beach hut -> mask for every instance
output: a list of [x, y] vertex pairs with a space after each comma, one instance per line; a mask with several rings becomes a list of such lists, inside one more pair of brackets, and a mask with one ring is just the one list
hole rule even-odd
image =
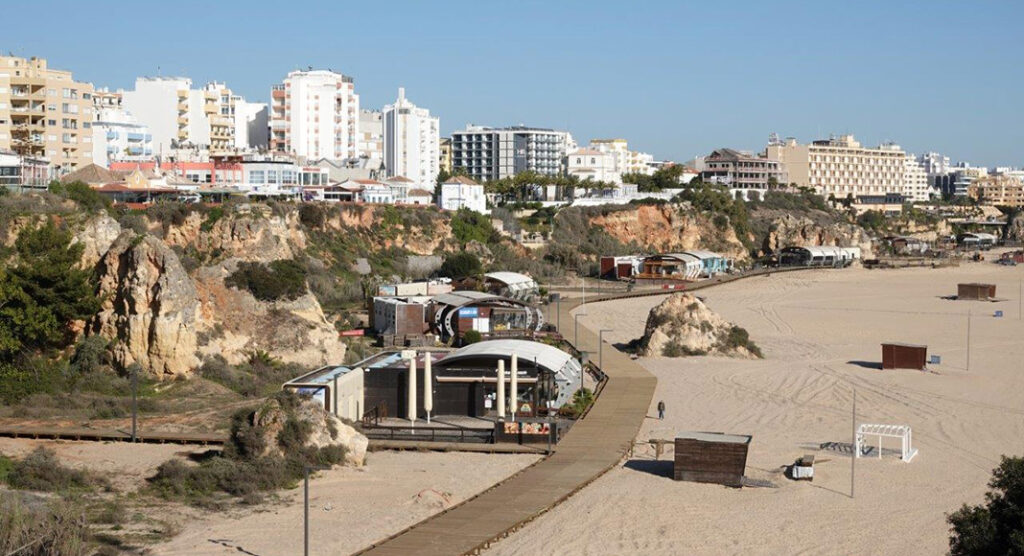
[[968, 300], [990, 300], [995, 298], [996, 292], [996, 287], [994, 284], [974, 283], [959, 283], [957, 298]]
[[732, 269], [733, 263], [732, 259], [716, 253], [704, 250], [691, 250], [683, 252], [683, 254], [692, 256], [699, 260], [701, 264], [701, 275], [709, 278], [719, 274], [728, 272]]
[[882, 346], [882, 369], [904, 369], [925, 370], [927, 357], [927, 346], [901, 343], [884, 343]]
[[687, 431], [679, 434], [675, 439], [675, 454], [673, 479], [677, 480], [720, 484], [732, 487], [741, 487], [744, 474], [749, 445], [752, 437], [747, 435], [736, 435], [713, 432], [695, 432]]
[[780, 255], [780, 264], [787, 266], [849, 266], [855, 260], [860, 258], [860, 249], [855, 247], [819, 246], [791, 246], [783, 249]]
[[704, 267], [700, 259], [687, 253], [669, 253], [667, 254], [653, 255], [643, 258], [641, 262], [641, 270], [638, 276], [642, 278], [659, 279], [695, 280], [701, 276]]

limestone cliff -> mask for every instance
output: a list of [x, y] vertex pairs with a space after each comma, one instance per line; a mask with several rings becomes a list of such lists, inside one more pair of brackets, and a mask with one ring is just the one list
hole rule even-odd
[[241, 260], [266, 262], [278, 259], [290, 259], [306, 247], [306, 237], [298, 222], [297, 210], [288, 211], [284, 216], [267, 214], [254, 208], [247, 208], [236, 210], [210, 223], [210, 217], [197, 212], [188, 213], [182, 224], [168, 227], [163, 239], [167, 244], [182, 247], [190, 246], [203, 253], [221, 253]]
[[791, 213], [776, 210], [755, 212], [755, 218], [761, 221], [767, 229], [761, 242], [761, 254], [769, 255], [777, 253], [786, 247], [797, 246], [832, 246], [859, 247], [864, 258], [873, 256], [873, 246], [872, 239], [864, 229], [854, 224], [830, 217], [826, 215]]
[[646, 323], [644, 335], [640, 341], [640, 353], [645, 356], [658, 356], [675, 357], [712, 354], [746, 358], [760, 358], [761, 354], [756, 345], [750, 341], [746, 331], [730, 323], [709, 309], [702, 301], [690, 293], [674, 294], [651, 310]]
[[707, 217], [692, 210], [687, 203], [677, 204], [657, 204], [635, 205], [598, 214], [590, 218], [590, 224], [602, 228], [615, 239], [624, 244], [634, 243], [654, 252], [675, 252], [693, 249], [709, 249], [742, 260], [748, 257], [747, 251], [731, 227], [718, 228]]
[[100, 294], [105, 297], [102, 308], [89, 325], [90, 332], [115, 340], [113, 349], [114, 361], [122, 370], [136, 362], [148, 373], [158, 378], [189, 375], [198, 364], [197, 349], [197, 323], [199, 304], [195, 287], [174, 252], [157, 238], [147, 235], [139, 236], [129, 230], [120, 234], [96, 265]]
[[81, 257], [81, 264], [83, 268], [93, 268], [108, 251], [122, 231], [120, 224], [106, 212], [101, 212], [85, 221], [83, 225], [75, 231], [73, 242], [83, 244], [83, 251]]

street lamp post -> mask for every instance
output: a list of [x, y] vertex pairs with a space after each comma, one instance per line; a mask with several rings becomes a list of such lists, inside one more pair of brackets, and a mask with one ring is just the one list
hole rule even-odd
[[579, 350], [578, 339], [578, 319], [581, 315], [578, 313], [574, 315], [574, 344], [577, 350]]

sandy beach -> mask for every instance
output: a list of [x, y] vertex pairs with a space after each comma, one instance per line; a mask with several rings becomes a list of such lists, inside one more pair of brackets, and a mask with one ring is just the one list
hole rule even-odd
[[[538, 456], [421, 452], [375, 452], [368, 454], [366, 467], [358, 468], [339, 468], [321, 473], [310, 482], [310, 520], [311, 554], [325, 555], [350, 554], [468, 498], [537, 461]], [[303, 492], [300, 488], [280, 493], [280, 502], [251, 511], [217, 514], [205, 513], [185, 524], [182, 532], [168, 543], [154, 547], [152, 555], [183, 555], [254, 554], [265, 556], [301, 554], [303, 539]]]
[[[635, 456], [519, 532], [493, 546], [488, 554], [941, 554], [947, 550], [948, 530], [944, 516], [966, 502], [979, 503], [1001, 454], [1024, 454], [1024, 349], [1018, 299], [1023, 270], [986, 263], [943, 269], [867, 270], [858, 268], [775, 274], [699, 291], [711, 309], [746, 329], [765, 354], [765, 360], [752, 361], [715, 357], [640, 359], [659, 380], [653, 404], [667, 402], [666, 420], [647, 419], [637, 440], [674, 437], [681, 430], [717, 431], [753, 435], [746, 475], [776, 486], [738, 489], [671, 481], [671, 451], [656, 463], [649, 448], [638, 449]], [[919, 454], [910, 464], [891, 456], [857, 460], [855, 494], [852, 499], [849, 453], [820, 448], [821, 444], [851, 442], [851, 400], [856, 389], [858, 423], [910, 424]], [[580, 321], [593, 330], [612, 327], [605, 340], [620, 344], [641, 336], [647, 313], [664, 296], [601, 303], [584, 309]], [[928, 344], [930, 354], [942, 355], [942, 364], [930, 366], [930, 371], [880, 371], [882, 341]], [[1001, 303], [941, 299], [956, 293], [957, 282], [995, 282]], [[781, 468], [807, 452], [818, 455], [814, 482], [794, 482], [784, 478]], [[970, 366], [967, 370], [967, 311], [972, 312]]]

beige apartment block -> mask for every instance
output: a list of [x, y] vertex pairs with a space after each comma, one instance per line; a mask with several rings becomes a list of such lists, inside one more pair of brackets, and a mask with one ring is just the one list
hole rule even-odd
[[984, 204], [1013, 207], [1024, 207], [1024, 184], [1019, 178], [1012, 176], [993, 176], [978, 177], [967, 189], [968, 196]]
[[850, 134], [802, 145], [791, 139], [779, 143], [769, 144], [766, 149], [766, 158], [778, 161], [784, 165], [789, 181], [800, 187], [811, 187], [824, 196], [834, 195], [838, 199], [868, 195], [883, 195], [887, 193], [903, 193], [906, 154], [898, 145], [883, 145], [875, 147], [864, 147]]
[[92, 151], [93, 85], [75, 81], [70, 71], [48, 69], [46, 59], [0, 56], [0, 150], [11, 150], [20, 155], [45, 158], [63, 174], [92, 162]]

